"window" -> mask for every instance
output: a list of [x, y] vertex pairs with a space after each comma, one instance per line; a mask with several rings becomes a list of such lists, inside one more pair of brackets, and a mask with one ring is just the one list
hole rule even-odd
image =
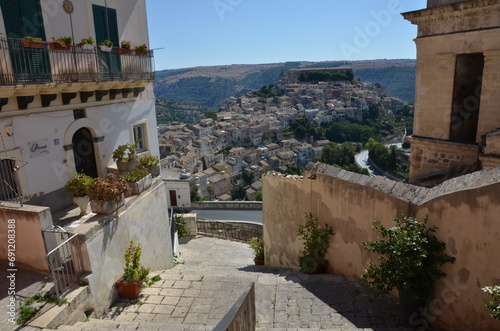
[[142, 152], [147, 151], [147, 140], [146, 127], [146, 123], [142, 123], [133, 126], [133, 132], [134, 142], [136, 146], [138, 149], [138, 153]]
[[471, 143], [475, 143], [476, 139], [480, 106], [480, 102], [482, 83], [482, 78], [484, 67], [484, 56], [481, 52], [476, 54], [462, 54], [457, 56], [456, 63], [454, 83], [454, 89], [451, 121], [450, 130], [450, 140], [456, 142]]

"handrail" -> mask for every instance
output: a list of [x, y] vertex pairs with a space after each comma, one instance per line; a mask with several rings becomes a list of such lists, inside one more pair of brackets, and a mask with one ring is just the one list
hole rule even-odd
[[252, 282], [238, 300], [212, 331], [251, 331], [255, 330], [256, 326], [255, 292], [255, 283]]

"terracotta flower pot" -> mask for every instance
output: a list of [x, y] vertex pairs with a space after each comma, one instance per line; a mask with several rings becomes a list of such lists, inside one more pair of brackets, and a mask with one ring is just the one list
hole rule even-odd
[[132, 49], [118, 48], [118, 54], [130, 54], [132, 53]]
[[49, 42], [49, 46], [51, 50], [70, 50], [70, 46], [62, 46], [59, 44], [51, 42], [50, 44]]
[[133, 283], [125, 282], [123, 281], [123, 277], [120, 277], [115, 283], [116, 286], [118, 290], [120, 297], [130, 299], [136, 299], [139, 295], [141, 292], [141, 287], [142, 283], [140, 282], [131, 282]]
[[45, 46], [45, 41], [37, 41], [23, 40], [22, 42], [24, 47], [29, 48], [44, 48]]
[[260, 260], [254, 259], [255, 266], [256, 265], [265, 265], [265, 264], [264, 260]]

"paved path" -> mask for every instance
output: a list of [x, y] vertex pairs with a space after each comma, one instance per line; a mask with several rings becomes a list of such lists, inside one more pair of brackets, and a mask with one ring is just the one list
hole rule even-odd
[[301, 328], [312, 330], [328, 329], [339, 330], [390, 330], [401, 330], [398, 320], [397, 307], [393, 298], [373, 299], [369, 288], [362, 282], [354, 278], [328, 274], [320, 275], [305, 275], [293, 270], [253, 265], [251, 248], [246, 244], [216, 239], [200, 237], [181, 245], [182, 258], [185, 262], [172, 269], [159, 272], [162, 280], [143, 290], [141, 299], [130, 302], [126, 300], [116, 302], [108, 312], [104, 320], [93, 320], [70, 327], [62, 326], [59, 330], [102, 330], [118, 328], [122, 330], [212, 330], [243, 292], [250, 282], [255, 281], [256, 287], [257, 330], [279, 329], [284, 330], [297, 330]]

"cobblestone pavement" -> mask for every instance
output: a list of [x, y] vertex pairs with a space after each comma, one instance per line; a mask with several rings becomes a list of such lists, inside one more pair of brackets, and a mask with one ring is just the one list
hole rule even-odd
[[[71, 330], [90, 330], [118, 328], [122, 330], [126, 329], [149, 330], [212, 330], [253, 280], [256, 285], [257, 330], [277, 329], [297, 330], [302, 328], [313, 329], [356, 330], [360, 329], [377, 330], [402, 330], [398, 318], [398, 310], [394, 297], [373, 299], [370, 288], [358, 279], [330, 274], [314, 275], [306, 275], [294, 270], [253, 265], [252, 251], [247, 244], [202, 237], [198, 237], [180, 245], [183, 264], [178, 264], [175, 268], [155, 273], [160, 275], [162, 280], [143, 290], [139, 300], [130, 301], [126, 300], [116, 302], [101, 321], [93, 320], [73, 326]], [[62, 331], [68, 327], [60, 327]]]

